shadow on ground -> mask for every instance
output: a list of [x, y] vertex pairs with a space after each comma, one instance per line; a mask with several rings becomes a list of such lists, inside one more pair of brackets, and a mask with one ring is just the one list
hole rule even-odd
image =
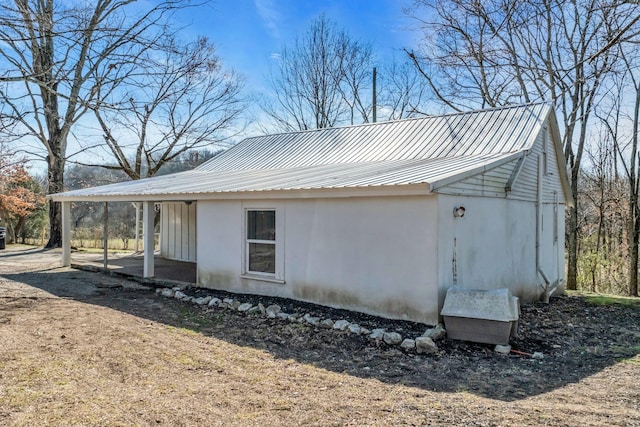
[[4, 250], [0, 251], [0, 258], [22, 257], [28, 254], [41, 254], [46, 253], [51, 251], [45, 248], [39, 247], [34, 247], [26, 246], [26, 249], [18, 251], [12, 251]]
[[[197, 275], [196, 271], [197, 269], [196, 264], [192, 262], [186, 262], [164, 259], [156, 255], [154, 265], [154, 276], [165, 280], [195, 283]], [[108, 259], [108, 267], [111, 272], [119, 275], [126, 276], [143, 277], [144, 256], [138, 252], [133, 254], [119, 255], [118, 256], [110, 255]], [[97, 271], [102, 271], [104, 266], [103, 254], [97, 254], [83, 253], [77, 252], [72, 257], [72, 266]]]
[[[633, 357], [640, 353], [640, 309], [632, 307], [602, 307], [589, 305], [579, 297], [556, 297], [550, 305], [535, 304], [523, 306], [521, 321], [521, 338], [512, 343], [514, 347], [526, 352], [541, 351], [545, 357], [541, 360], [514, 354], [507, 356], [496, 354], [492, 347], [446, 340], [439, 342], [440, 352], [436, 355], [419, 355], [403, 352], [396, 347], [373, 343], [367, 337], [275, 319], [216, 308], [207, 311], [195, 305], [157, 295], [152, 288], [144, 288], [122, 279], [114, 279], [98, 273], [70, 270], [0, 275], [7, 279], [37, 288], [59, 297], [71, 298], [84, 303], [102, 306], [179, 328], [185, 328], [235, 345], [246, 346], [267, 351], [279, 358], [288, 359], [333, 371], [394, 384], [401, 384], [438, 392], [466, 392], [503, 401], [514, 401], [554, 390], [593, 375], [623, 359]], [[403, 336], [416, 337], [424, 331], [425, 326], [407, 322], [399, 322], [287, 300], [246, 295], [233, 295], [244, 302], [269, 304], [279, 303], [287, 313], [300, 312], [332, 319], [347, 318], [369, 328], [382, 327], [400, 332]], [[190, 294], [226, 297], [231, 294], [218, 291], [191, 289]], [[132, 285], [121, 287], [117, 282]]]

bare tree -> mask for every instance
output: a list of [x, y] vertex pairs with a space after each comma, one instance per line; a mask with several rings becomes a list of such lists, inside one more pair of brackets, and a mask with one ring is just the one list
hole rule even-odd
[[353, 123], [356, 113], [366, 123], [371, 106], [370, 96], [364, 97], [363, 93], [369, 86], [373, 58], [370, 45], [354, 39], [346, 32], [337, 28], [324, 14], [312, 22], [304, 37], [296, 39], [293, 45], [284, 47], [278, 58], [270, 77], [270, 84], [273, 91], [273, 102], [264, 102], [263, 109], [282, 130], [302, 130], [328, 127], [345, 123]]
[[[68, 141], [74, 127], [83, 116], [101, 102], [100, 97], [106, 97], [115, 90], [124, 77], [135, 71], [134, 65], [146, 48], [153, 45], [166, 29], [162, 25], [171, 12], [186, 5], [186, 0], [167, 0], [156, 2], [145, 11], [138, 2], [131, 0], [97, 0], [93, 2], [67, 2], [51, 0], [0, 0], [0, 103], [4, 117], [18, 122], [11, 137], [20, 138], [22, 142], [34, 141], [39, 153], [44, 147], [48, 169], [48, 193], [55, 193], [64, 190], [63, 172], [67, 156]], [[50, 226], [50, 238], [47, 247], [58, 247], [61, 242], [61, 211], [59, 203], [50, 202], [49, 212]]]
[[163, 165], [177, 158], [187, 151], [215, 143], [219, 148], [239, 130], [234, 128], [244, 108], [244, 101], [240, 96], [243, 81], [236, 73], [223, 69], [214, 47], [205, 37], [184, 46], [171, 36], [155, 49], [147, 49], [137, 72], [127, 77], [123, 82], [126, 89], [121, 91], [118, 100], [106, 104], [97, 104], [93, 111], [104, 135], [104, 147], [116, 158], [117, 165], [93, 165], [113, 169], [122, 169], [132, 180], [155, 175]]
[[616, 155], [616, 164], [619, 163], [626, 179], [627, 201], [629, 211], [627, 229], [629, 248], [628, 281], [628, 293], [633, 296], [638, 296], [638, 275], [640, 244], [640, 191], [639, 166], [640, 98], [640, 65], [637, 60], [639, 51], [636, 44], [630, 45], [619, 45], [615, 47], [619, 54], [619, 73], [612, 77], [609, 91], [606, 98], [606, 102], [601, 103], [596, 114], [607, 133], [607, 138], [611, 140], [613, 145], [613, 155]]
[[400, 63], [394, 56], [393, 60], [383, 67], [379, 74], [380, 78], [380, 89], [378, 97], [378, 116], [386, 120], [395, 120], [417, 116], [421, 116], [425, 114], [425, 108], [424, 104], [427, 100], [429, 94], [428, 90], [427, 83], [411, 62], [404, 61]]
[[416, 0], [414, 13], [425, 35], [425, 44], [419, 52], [411, 51], [407, 52], [435, 95], [442, 103], [455, 110], [471, 105], [492, 107], [515, 103], [549, 100], [555, 103], [563, 129], [564, 152], [569, 166], [574, 207], [570, 208], [568, 231], [568, 251], [569, 255], [567, 287], [574, 290], [577, 284], [578, 226], [578, 189], [580, 170], [589, 124], [602, 82], [616, 59], [615, 53], [611, 48], [603, 49], [624, 30], [625, 38], [633, 36], [627, 27], [637, 13], [635, 5], [615, 0], [606, 1], [590, 0], [567, 1], [563, 0], [522, 1], [508, 0], [472, 1]]
[[582, 201], [578, 225], [580, 229], [579, 251], [580, 255], [578, 262], [582, 287], [594, 292], [617, 293], [627, 293], [627, 285], [628, 276], [625, 272], [625, 268], [628, 264], [628, 247], [627, 243], [629, 214], [628, 204], [625, 199], [628, 181], [617, 172], [618, 168], [615, 137], [610, 133], [606, 126], [600, 126], [596, 123], [592, 130], [593, 134], [589, 139], [594, 142], [585, 148], [586, 160], [581, 172], [580, 197]]

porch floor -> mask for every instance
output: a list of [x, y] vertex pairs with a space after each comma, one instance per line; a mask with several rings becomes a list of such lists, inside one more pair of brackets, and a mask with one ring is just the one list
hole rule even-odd
[[[154, 257], [154, 279], [196, 283], [197, 278], [197, 264], [192, 262], [185, 262], [166, 259], [160, 257], [157, 253]], [[143, 254], [139, 253], [133, 254], [113, 254], [109, 253], [107, 268], [120, 274], [138, 277], [143, 277]], [[92, 268], [103, 268], [103, 253], [98, 253], [73, 252], [71, 258], [71, 263], [80, 266], [88, 266]]]

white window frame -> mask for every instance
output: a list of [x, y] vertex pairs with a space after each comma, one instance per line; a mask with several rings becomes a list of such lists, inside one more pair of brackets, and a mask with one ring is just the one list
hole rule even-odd
[[[272, 206], [264, 207], [266, 206], [249, 204], [243, 207], [243, 230], [242, 237], [243, 241], [242, 268], [241, 278], [258, 280], [277, 283], [284, 283], [284, 210], [280, 208]], [[275, 240], [270, 240], [248, 239], [248, 213], [252, 211], [271, 211], [275, 212], [276, 234]], [[249, 252], [250, 254], [249, 244], [271, 244], [275, 246], [275, 273], [269, 273], [257, 271], [251, 271], [249, 268]]]

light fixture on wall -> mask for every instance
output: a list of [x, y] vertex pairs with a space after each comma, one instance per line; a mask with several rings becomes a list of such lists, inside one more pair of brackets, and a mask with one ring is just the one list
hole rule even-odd
[[461, 218], [464, 217], [466, 209], [462, 206], [458, 206], [453, 208], [453, 216], [457, 218]]
[[188, 200], [183, 202], [188, 206], [190, 206], [193, 202], [192, 200]]

